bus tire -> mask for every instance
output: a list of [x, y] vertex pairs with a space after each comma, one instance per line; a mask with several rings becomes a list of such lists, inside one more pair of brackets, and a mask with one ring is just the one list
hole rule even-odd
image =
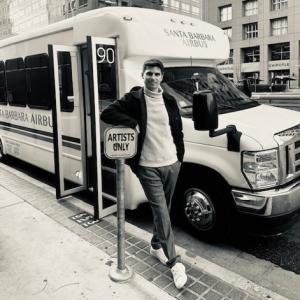
[[229, 190], [222, 182], [214, 180], [216, 178], [209, 178], [203, 179], [204, 178], [184, 184], [181, 186], [179, 195], [180, 199], [180, 203], [179, 207], [181, 216], [185, 226], [190, 233], [203, 240], [212, 241], [224, 241], [229, 237], [231, 232], [234, 218], [234, 211], [232, 207], [232, 199], [229, 199], [230, 195]]

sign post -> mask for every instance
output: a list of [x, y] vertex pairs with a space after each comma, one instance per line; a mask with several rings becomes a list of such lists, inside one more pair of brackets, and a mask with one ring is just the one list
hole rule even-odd
[[110, 278], [117, 282], [125, 282], [130, 280], [133, 275], [133, 269], [125, 265], [125, 216], [124, 193], [124, 172], [125, 158], [131, 158], [136, 154], [137, 148], [137, 134], [135, 130], [130, 128], [115, 127], [113, 128], [108, 128], [105, 132], [104, 152], [107, 158], [112, 159], [117, 159], [116, 163], [117, 169], [117, 208], [118, 230], [118, 257], [117, 264], [112, 264], [110, 271]]

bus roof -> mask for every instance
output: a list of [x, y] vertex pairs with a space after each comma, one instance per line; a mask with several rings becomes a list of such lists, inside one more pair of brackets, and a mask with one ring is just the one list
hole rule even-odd
[[128, 7], [108, 7], [94, 10], [80, 14], [72, 18], [47, 26], [36, 31], [16, 36], [0, 41], [0, 48], [32, 39], [62, 31], [73, 29], [72, 31], [74, 44], [81, 44], [86, 42], [86, 36], [105, 37], [110, 37], [119, 36], [120, 54], [123, 58], [135, 56], [156, 57], [176, 59], [195, 59], [219, 61], [227, 59], [229, 54], [229, 42], [227, 37], [221, 29], [213, 25], [194, 18], [172, 13], [148, 9]]

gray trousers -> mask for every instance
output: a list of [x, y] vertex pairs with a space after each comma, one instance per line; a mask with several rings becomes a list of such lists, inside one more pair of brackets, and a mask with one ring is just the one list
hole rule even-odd
[[174, 238], [169, 213], [171, 205], [171, 201], [175, 188], [181, 164], [179, 161], [171, 165], [162, 167], [149, 167], [139, 166], [137, 174], [147, 198], [150, 204], [153, 216], [153, 236], [151, 242], [152, 248], [157, 249], [162, 248], [168, 260], [167, 264], [170, 268], [174, 266], [176, 262], [180, 261], [180, 256], [177, 256], [175, 251]]

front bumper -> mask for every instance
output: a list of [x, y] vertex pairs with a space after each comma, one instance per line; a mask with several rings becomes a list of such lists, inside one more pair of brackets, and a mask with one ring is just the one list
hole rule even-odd
[[234, 189], [232, 191], [233, 198], [237, 207], [238, 211], [245, 213], [253, 214], [259, 216], [271, 217], [274, 216], [280, 216], [289, 214], [300, 209], [300, 180], [297, 181], [283, 188], [264, 191], [259, 192], [245, 191]]

